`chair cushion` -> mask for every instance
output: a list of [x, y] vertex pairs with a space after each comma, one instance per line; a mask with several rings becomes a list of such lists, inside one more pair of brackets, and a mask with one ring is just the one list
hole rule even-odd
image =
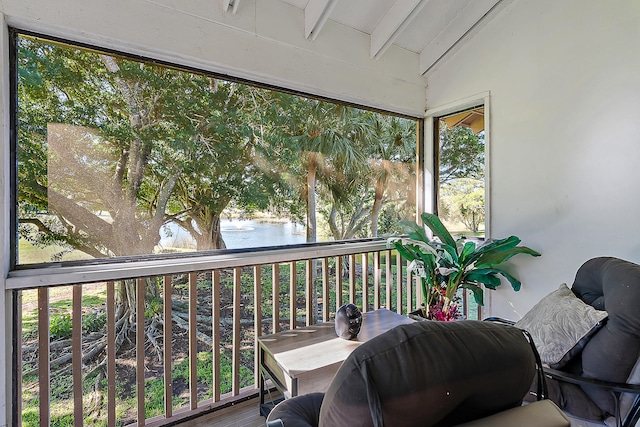
[[559, 368], [565, 365], [582, 350], [594, 333], [601, 328], [607, 316], [607, 311], [597, 310], [576, 297], [566, 284], [562, 284], [559, 288], [542, 299], [515, 324], [515, 326], [529, 331], [533, 338], [543, 363], [553, 368]]
[[568, 419], [564, 414], [552, 401], [545, 399], [546, 400], [537, 401], [527, 405], [517, 407], [483, 418], [459, 425], [456, 427], [511, 427], [515, 426], [522, 427], [538, 427], [542, 426], [549, 427], [569, 427], [571, 424]]
[[[583, 264], [578, 271], [571, 290], [585, 302], [600, 310], [606, 310], [609, 316], [605, 326], [586, 344], [581, 356], [582, 374], [587, 377], [617, 382], [626, 382], [638, 358], [640, 347], [640, 265], [612, 257], [601, 257], [592, 259]], [[584, 388], [584, 390], [599, 407], [608, 414], [614, 413], [614, 402], [609, 393], [598, 389]]]
[[519, 406], [531, 383], [535, 372], [535, 359], [530, 345], [520, 330], [514, 327], [478, 321], [439, 322], [427, 321], [399, 326], [363, 344], [351, 353], [339, 369], [324, 398], [320, 413], [320, 427], [362, 427], [374, 425], [372, 416], [383, 419], [385, 425], [400, 427], [453, 425], [493, 414], [512, 407]]

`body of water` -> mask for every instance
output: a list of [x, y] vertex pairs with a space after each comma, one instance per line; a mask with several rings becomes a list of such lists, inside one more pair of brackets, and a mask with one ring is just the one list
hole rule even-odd
[[[228, 249], [234, 249], [258, 247], [286, 245], [305, 243], [306, 239], [304, 227], [288, 221], [284, 222], [256, 220], [234, 220], [221, 220], [222, 236]], [[175, 223], [171, 223], [167, 226], [171, 235], [163, 228], [160, 232], [161, 238], [160, 245], [164, 247], [195, 248], [195, 241], [187, 231]]]

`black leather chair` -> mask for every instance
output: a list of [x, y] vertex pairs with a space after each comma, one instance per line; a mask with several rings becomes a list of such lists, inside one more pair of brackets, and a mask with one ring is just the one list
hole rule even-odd
[[546, 399], [523, 408], [522, 401], [534, 378], [541, 370], [536, 368], [535, 350], [522, 331], [514, 327], [476, 321], [440, 322], [425, 321], [399, 326], [363, 344], [351, 353], [339, 369], [327, 392], [300, 396], [280, 402], [272, 411], [267, 420], [269, 426], [299, 427], [318, 426], [326, 427], [413, 426], [452, 426], [470, 422], [472, 426], [568, 426], [569, 422], [555, 405]]
[[559, 370], [546, 368], [550, 398], [573, 417], [572, 425], [580, 426], [611, 425], [635, 426], [640, 418], [640, 385], [633, 385], [640, 382], [640, 367], [638, 362], [640, 354], [640, 265], [613, 257], [599, 257], [587, 261], [578, 270], [571, 289], [578, 298], [597, 309], [606, 311], [608, 315], [605, 325], [591, 337], [580, 354]]

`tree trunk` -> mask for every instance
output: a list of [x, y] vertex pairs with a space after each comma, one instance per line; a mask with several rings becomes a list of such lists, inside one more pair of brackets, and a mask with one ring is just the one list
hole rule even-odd
[[384, 190], [385, 182], [381, 179], [376, 180], [374, 200], [371, 213], [371, 229], [372, 237], [377, 237], [378, 233], [378, 225], [379, 215], [381, 211], [383, 203]]

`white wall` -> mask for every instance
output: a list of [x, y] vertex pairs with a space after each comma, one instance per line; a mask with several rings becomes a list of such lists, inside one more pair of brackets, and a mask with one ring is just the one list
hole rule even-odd
[[538, 258], [519, 255], [510, 262], [524, 286], [520, 293], [514, 293], [507, 284], [492, 294], [491, 314], [517, 319], [538, 300], [563, 282], [572, 283], [577, 268], [590, 257], [609, 254], [640, 263], [640, 68], [640, 2], [631, 0], [593, 1], [573, 0], [515, 0], [469, 42], [428, 75], [427, 104], [432, 109], [484, 91], [491, 93], [491, 144], [489, 156], [491, 176], [491, 228], [493, 238], [516, 234], [529, 246], [544, 254]]

